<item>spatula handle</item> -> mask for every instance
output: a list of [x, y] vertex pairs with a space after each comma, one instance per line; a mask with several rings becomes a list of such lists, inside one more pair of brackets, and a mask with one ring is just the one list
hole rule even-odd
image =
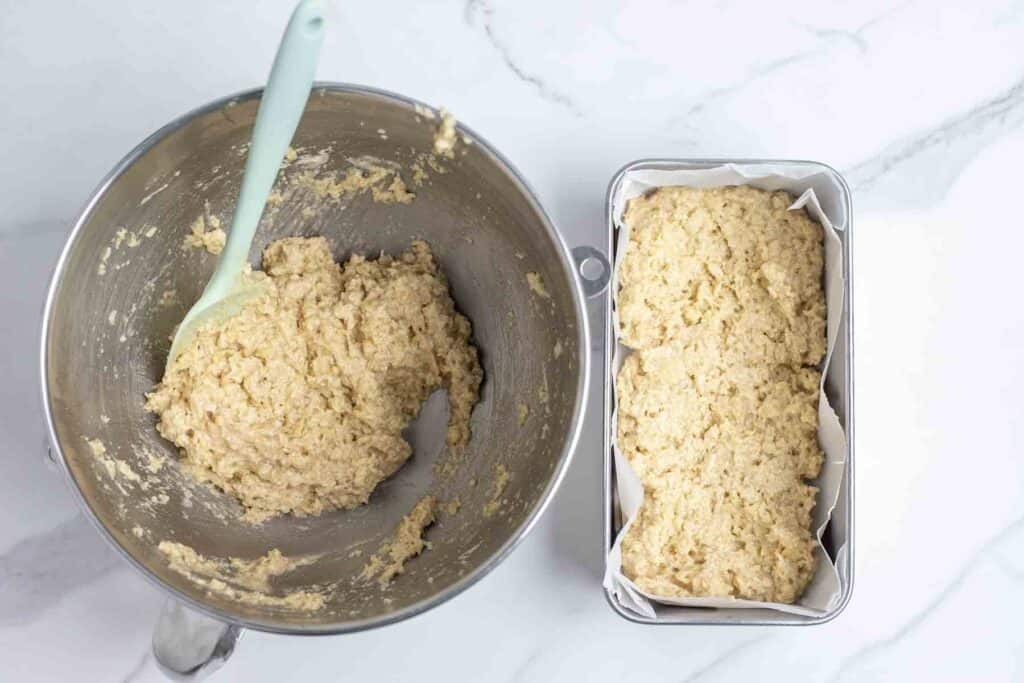
[[302, 0], [295, 9], [283, 36], [261, 99], [253, 131], [244, 177], [229, 236], [214, 276], [234, 277], [244, 265], [259, 221], [280, 167], [304, 111], [313, 82], [324, 33], [326, 3], [322, 0]]

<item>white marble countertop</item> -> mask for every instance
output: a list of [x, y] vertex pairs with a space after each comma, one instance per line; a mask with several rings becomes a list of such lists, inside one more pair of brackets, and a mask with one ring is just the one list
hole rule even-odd
[[[621, 164], [642, 157], [742, 156], [816, 159], [840, 168], [854, 188], [856, 209], [857, 577], [852, 603], [836, 621], [814, 628], [651, 628], [628, 623], [611, 612], [601, 593], [601, 457], [596, 440], [583, 440], [563, 487], [538, 528], [504, 564], [469, 591], [425, 615], [382, 629], [344, 637], [302, 638], [248, 633], [217, 681], [292, 680], [694, 681], [739, 678], [794, 680], [1024, 680], [1024, 632], [1016, 620], [1024, 604], [1024, 434], [1018, 381], [1024, 382], [1024, 309], [1018, 295], [1024, 224], [1019, 205], [1024, 137], [1024, 5], [1018, 2], [930, 3], [819, 3], [531, 2], [341, 3], [321, 61], [320, 78], [373, 85], [446, 106], [502, 150], [524, 173], [570, 244], [593, 242], [603, 229], [604, 188]], [[4, 77], [0, 179], [0, 450], [0, 655], [10, 680], [160, 681], [149, 652], [150, 631], [162, 596], [108, 548], [79, 511], [66, 486], [43, 463], [44, 432], [36, 379], [38, 322], [44, 286], [70, 220], [106, 170], [148, 133], [197, 104], [262, 83], [291, 3], [253, 1], [2, 3], [0, 70]]]

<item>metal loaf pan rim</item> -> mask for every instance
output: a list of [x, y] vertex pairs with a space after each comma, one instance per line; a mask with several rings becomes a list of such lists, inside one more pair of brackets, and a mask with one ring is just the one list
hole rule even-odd
[[[846, 215], [844, 229], [838, 232], [843, 243], [843, 273], [845, 285], [842, 321], [846, 323], [845, 339], [847, 352], [845, 359], [847, 418], [844, 425], [847, 439], [846, 467], [840, 493], [840, 501], [845, 498], [848, 532], [845, 542], [847, 549], [847, 563], [840, 571], [844, 582], [843, 592], [837, 606], [824, 614], [814, 617], [787, 614], [774, 617], [752, 618], [721, 617], [732, 610], [708, 609], [707, 616], [689, 617], [648, 618], [624, 609], [606, 588], [602, 588], [609, 606], [622, 618], [635, 623], [647, 625], [684, 625], [707, 626], [735, 625], [750, 626], [804, 626], [824, 624], [836, 618], [846, 607], [851, 599], [854, 585], [855, 547], [855, 496], [854, 463], [855, 425], [854, 414], [853, 273], [852, 262], [853, 240], [853, 218], [852, 193], [844, 177], [833, 167], [818, 161], [783, 159], [711, 158], [644, 158], [627, 163], [612, 176], [606, 195], [606, 212], [607, 230], [605, 247], [609, 263], [615, 268], [615, 229], [612, 200], [626, 173], [635, 170], [670, 170], [720, 166], [726, 164], [812, 165], [833, 176], [841, 188]], [[606, 557], [615, 540], [615, 517], [614, 466], [611, 449], [611, 419], [614, 402], [611, 379], [614, 338], [612, 326], [612, 285], [606, 291], [604, 330], [604, 394], [602, 448], [603, 454], [603, 544], [603, 552]]]

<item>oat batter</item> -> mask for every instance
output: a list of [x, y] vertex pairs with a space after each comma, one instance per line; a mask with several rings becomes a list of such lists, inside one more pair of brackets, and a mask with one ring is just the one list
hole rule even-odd
[[366, 503], [374, 488], [410, 458], [411, 448], [401, 434], [432, 390], [447, 388], [450, 408], [447, 443], [454, 451], [463, 448], [470, 436], [469, 416], [478, 399], [482, 375], [468, 320], [455, 310], [445, 279], [425, 242], [415, 242], [401, 257], [381, 256], [377, 261], [354, 255], [343, 267], [333, 261], [325, 238], [285, 238], [268, 245], [263, 254], [264, 273], [256, 271], [252, 277], [268, 279], [268, 295], [247, 304], [237, 316], [199, 330], [147, 399], [147, 409], [159, 415], [158, 431], [181, 448], [185, 470], [235, 496], [246, 509], [246, 518], [256, 522], [278, 514], [316, 515], [326, 510], [352, 508]]
[[281, 607], [302, 611], [314, 611], [321, 608], [326, 600], [323, 593], [312, 589], [296, 590], [276, 595], [270, 582], [277, 577], [314, 562], [318, 556], [310, 556], [298, 559], [286, 557], [277, 549], [272, 549], [263, 557], [253, 560], [210, 558], [200, 554], [189, 546], [177, 542], [163, 541], [158, 544], [158, 549], [168, 561], [170, 567], [206, 589], [210, 593], [248, 604]]
[[214, 255], [220, 254], [226, 243], [226, 233], [221, 226], [220, 220], [215, 216], [208, 217], [200, 215], [191, 225], [189, 234], [184, 238], [182, 246], [187, 249], [203, 249]]
[[456, 143], [456, 119], [448, 112], [443, 107], [440, 111], [441, 121], [435, 133], [434, 140], [433, 149], [436, 154], [448, 158], [454, 157], [454, 150]]
[[[434, 496], [426, 496], [418, 502], [408, 514], [404, 516], [388, 540], [366, 565], [361, 574], [361, 579], [376, 579], [382, 588], [386, 588], [395, 577], [404, 572], [406, 562], [420, 553], [430, 545], [423, 537], [424, 531], [435, 521], [438, 502]], [[458, 511], [458, 502], [454, 501], [454, 511]], [[450, 503], [448, 509], [452, 509]]]
[[665, 597], [724, 596], [788, 603], [798, 598], [813, 575], [815, 541], [809, 529], [816, 489], [807, 482], [818, 474], [822, 459], [816, 432], [820, 361], [825, 351], [822, 231], [803, 211], [788, 211], [792, 196], [738, 186], [711, 190], [666, 187], [630, 202], [624, 220], [631, 229], [629, 246], [620, 270], [619, 309], [622, 341], [633, 349], [617, 377], [618, 445], [644, 483], [644, 502], [621, 546], [623, 572], [648, 594]]

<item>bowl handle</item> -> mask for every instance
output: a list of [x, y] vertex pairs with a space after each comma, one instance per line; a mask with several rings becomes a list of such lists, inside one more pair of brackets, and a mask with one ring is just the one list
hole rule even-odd
[[164, 604], [153, 632], [152, 649], [157, 665], [168, 678], [178, 681], [199, 681], [206, 678], [222, 666], [232, 654], [242, 630], [239, 626], [214, 619], [189, 608], [179, 601], [169, 597]]
[[609, 285], [612, 273], [610, 264], [606, 256], [599, 250], [591, 246], [584, 245], [572, 248], [572, 256], [576, 266], [577, 273], [586, 297], [590, 299], [603, 293]]
[[590, 338], [591, 352], [603, 352], [605, 344], [606, 316], [606, 296], [603, 296], [609, 288], [612, 273], [612, 269], [606, 256], [595, 247], [583, 245], [571, 249], [578, 279], [584, 292], [588, 324], [591, 331]]

